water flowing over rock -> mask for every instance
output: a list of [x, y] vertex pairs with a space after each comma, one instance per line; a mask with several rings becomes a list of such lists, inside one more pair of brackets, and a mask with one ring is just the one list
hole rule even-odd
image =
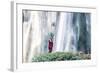
[[88, 13], [69, 12], [60, 12], [44, 11], [30, 11], [24, 10], [23, 13], [23, 19], [22, 17], [23, 23], [23, 62], [31, 62], [33, 56], [35, 56], [41, 54], [48, 53], [48, 42], [51, 37], [53, 40], [53, 51], [51, 52], [71, 52], [76, 53], [80, 51], [82, 51], [84, 53], [90, 53], [91, 49], [91, 31], [90, 14]]

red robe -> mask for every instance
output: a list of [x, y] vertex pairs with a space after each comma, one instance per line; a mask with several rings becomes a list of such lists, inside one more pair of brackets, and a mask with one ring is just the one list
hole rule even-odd
[[49, 52], [52, 52], [53, 45], [53, 41], [48, 40], [50, 41], [49, 42], [48, 46]]

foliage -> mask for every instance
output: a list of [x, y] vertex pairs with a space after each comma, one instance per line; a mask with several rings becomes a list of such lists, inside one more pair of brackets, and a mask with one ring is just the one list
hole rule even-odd
[[79, 53], [75, 54], [74, 54], [70, 52], [54, 52], [56, 53], [51, 53], [43, 54], [36, 56], [35, 56], [32, 58], [32, 62], [39, 62], [52, 61], [59, 61], [72, 60], [79, 60], [86, 59], [90, 59], [90, 56], [88, 56], [85, 54], [77, 54]]

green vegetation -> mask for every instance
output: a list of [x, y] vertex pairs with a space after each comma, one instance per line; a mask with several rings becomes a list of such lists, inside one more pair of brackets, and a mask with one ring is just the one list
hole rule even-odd
[[75, 54], [74, 54], [70, 52], [56, 52], [54, 53], [49, 53], [36, 56], [35, 55], [32, 59], [32, 62], [43, 62], [48, 61], [46, 62], [53, 61], [59, 61], [72, 60], [81, 60], [90, 59], [90, 55], [84, 54], [77, 54], [79, 53]]

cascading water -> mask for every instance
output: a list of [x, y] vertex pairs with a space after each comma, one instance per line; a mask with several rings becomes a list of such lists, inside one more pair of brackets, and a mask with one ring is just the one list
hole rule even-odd
[[76, 52], [77, 50], [77, 46], [76, 48], [77, 39], [76, 41], [78, 33], [76, 34], [74, 30], [75, 26], [73, 26], [73, 13], [71, 13], [61, 12], [60, 15], [58, 27], [58, 31], [56, 44], [57, 48], [56, 46], [56, 51], [58, 51], [62, 52], [60, 51], [65, 52]]
[[75, 43], [76, 39], [75, 41], [76, 37], [77, 34], [75, 34], [73, 28], [74, 30], [74, 26], [72, 25], [73, 23], [73, 19], [72, 21], [73, 17], [73, 13], [65, 13], [67, 14], [66, 19], [65, 31], [64, 29], [65, 33], [64, 32], [65, 36], [64, 34], [65, 39], [64, 37], [65, 43], [63, 46], [64, 47], [64, 51], [69, 52], [75, 52], [76, 50], [76, 44], [75, 46], [76, 42]]
[[23, 61], [26, 62], [31, 62], [32, 57], [36, 55], [47, 53], [48, 53], [48, 41], [50, 38], [51, 37], [50, 34], [53, 34], [53, 48], [52, 52], [71, 52], [76, 53], [76, 52], [85, 50], [87, 51], [88, 49], [90, 53], [91, 43], [90, 45], [91, 41], [90, 36], [91, 36], [90, 31], [91, 29], [90, 24], [90, 14], [86, 13], [70, 12], [57, 12], [41, 11], [28, 11], [22, 13], [24, 14], [23, 21]]

